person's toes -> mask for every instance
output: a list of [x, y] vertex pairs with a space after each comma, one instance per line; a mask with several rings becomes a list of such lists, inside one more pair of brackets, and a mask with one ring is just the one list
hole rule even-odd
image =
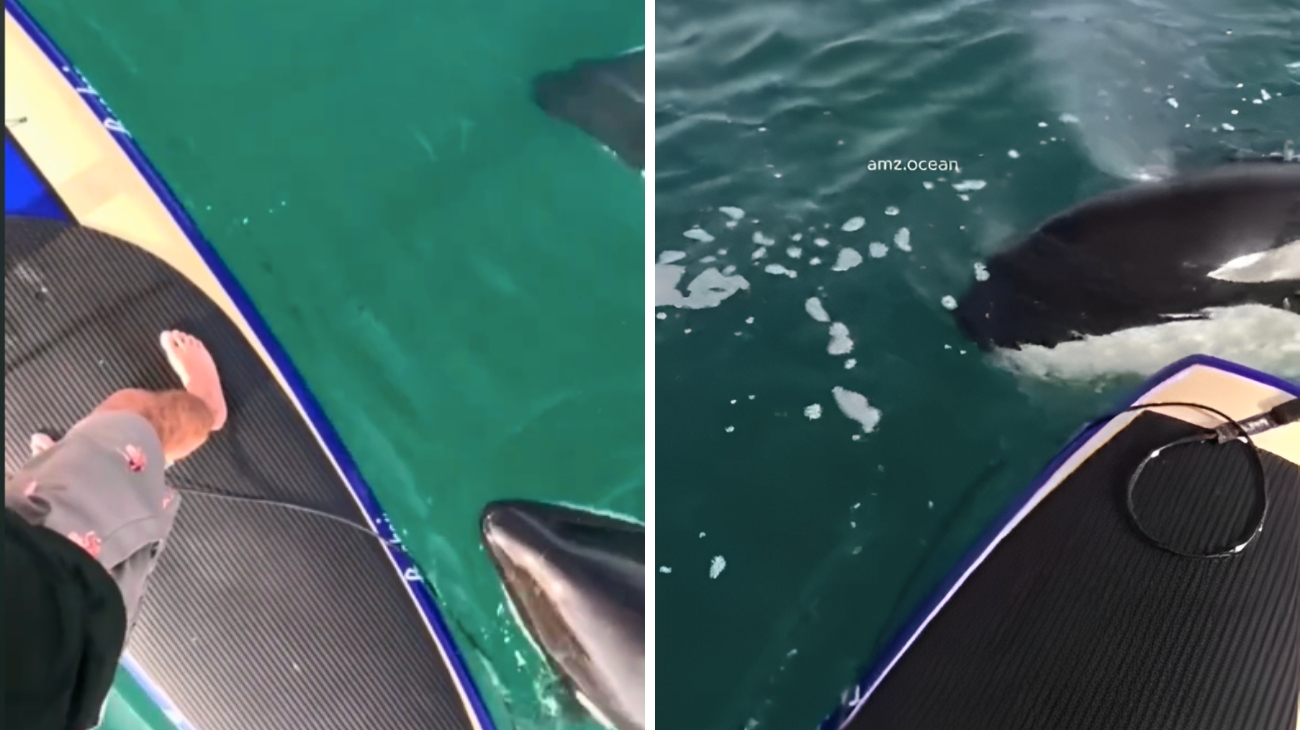
[[48, 435], [41, 433], [33, 433], [30, 439], [30, 450], [33, 457], [37, 456], [52, 447], [55, 442], [53, 438]]
[[177, 330], [167, 330], [160, 334], [160, 344], [167, 358], [169, 365], [182, 381], [182, 385], [188, 387], [191, 376], [186, 361], [186, 350], [190, 339], [187, 334]]
[[173, 345], [179, 352], [183, 352], [194, 345], [196, 341], [195, 337], [187, 333], [178, 330], [174, 330], [169, 333]]

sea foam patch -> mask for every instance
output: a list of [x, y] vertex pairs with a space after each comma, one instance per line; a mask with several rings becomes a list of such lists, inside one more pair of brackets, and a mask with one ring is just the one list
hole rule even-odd
[[1288, 379], [1300, 379], [1300, 314], [1261, 305], [1244, 305], [1233, 307], [1208, 309], [1198, 315], [1177, 317], [1158, 325], [1144, 326], [1058, 344], [1051, 348], [1034, 345], [995, 351], [995, 361], [1016, 373], [1041, 379], [1088, 380], [1117, 375], [1149, 376], [1170, 363], [1195, 354], [1217, 356]]
[[655, 301], [656, 307], [667, 306], [689, 309], [701, 309], [715, 307], [741, 290], [749, 289], [749, 283], [742, 275], [727, 275], [712, 267], [703, 271], [687, 284], [685, 295], [677, 288], [686, 272], [685, 267], [673, 264], [656, 264], [655, 269], [656, 278]]

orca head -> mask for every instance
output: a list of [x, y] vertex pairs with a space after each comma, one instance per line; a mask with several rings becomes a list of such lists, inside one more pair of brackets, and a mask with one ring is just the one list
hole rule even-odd
[[629, 165], [644, 171], [645, 146], [644, 113], [644, 76], [645, 54], [643, 48], [608, 59], [577, 62], [568, 69], [541, 73], [533, 81], [533, 99], [542, 110], [552, 117], [575, 126], [605, 145]]
[[644, 524], [562, 505], [520, 500], [492, 502], [484, 508], [480, 525], [483, 543], [504, 585], [510, 604], [521, 627], [567, 686], [598, 722], [617, 730], [645, 730], [644, 689]]
[[[1019, 244], [990, 258], [983, 276], [962, 297], [954, 314], [960, 329], [983, 349], [1016, 350], [1052, 348], [1141, 329], [1167, 327], [1168, 332], [1205, 340], [1206, 334], [1188, 323], [1225, 318], [1230, 310], [1261, 312], [1269, 321], [1265, 329], [1286, 338], [1300, 330], [1300, 165], [1288, 163], [1244, 162], [1156, 182], [1140, 184], [1093, 198], [1047, 221]], [[1203, 352], [1208, 344], [1190, 340], [1180, 346]], [[1212, 353], [1232, 357], [1234, 352]]]

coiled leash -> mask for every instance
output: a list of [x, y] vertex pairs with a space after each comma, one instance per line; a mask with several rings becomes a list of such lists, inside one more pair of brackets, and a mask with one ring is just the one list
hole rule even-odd
[[[1125, 501], [1127, 516], [1139, 533], [1155, 547], [1181, 557], [1208, 559], [1226, 558], [1239, 554], [1249, 546], [1263, 530], [1268, 511], [1268, 495], [1263, 460], [1252, 438], [1292, 423], [1300, 422], [1300, 398], [1293, 398], [1265, 412], [1242, 420], [1236, 420], [1219, 410], [1205, 405], [1185, 402], [1164, 402], [1135, 405], [1121, 410], [1100, 421], [1107, 421], [1123, 413], [1165, 407], [1185, 407], [1212, 414], [1222, 420], [1222, 424], [1176, 440], [1152, 450], [1134, 469], [1126, 484]], [[1173, 450], [1187, 447], [1226, 446], [1237, 443], [1249, 461], [1253, 475], [1252, 487], [1257, 503], [1244, 530], [1225, 545], [1203, 552], [1192, 552], [1178, 548], [1169, 541], [1153, 535], [1137, 514], [1136, 497], [1140, 490], [1142, 477], [1156, 461]]]

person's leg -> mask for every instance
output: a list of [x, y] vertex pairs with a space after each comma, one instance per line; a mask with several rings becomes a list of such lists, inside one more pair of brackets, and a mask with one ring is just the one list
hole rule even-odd
[[131, 389], [116, 392], [70, 428], [59, 443], [40, 433], [31, 438], [32, 460], [6, 480], [5, 505], [31, 525], [48, 528], [82, 547], [108, 570], [122, 593], [130, 626], [135, 622], [149, 576], [175, 522], [181, 496], [166, 484], [164, 468], [197, 450], [226, 419], [226, 406], [215, 366], [204, 344], [185, 332], [163, 332], [159, 342], [185, 389], [160, 392]]
[[[205, 346], [193, 336], [177, 331], [165, 331], [160, 337], [160, 343], [173, 369], [180, 378], [184, 389], [158, 392], [139, 389], [123, 389], [112, 394], [89, 414], [88, 419], [98, 414], [121, 412], [134, 413], [148, 421], [158, 435], [168, 465], [186, 457], [205, 443], [211, 433], [224, 426], [227, 410], [215, 364]], [[55, 444], [46, 434], [33, 434], [31, 441], [32, 455], [36, 456]]]

